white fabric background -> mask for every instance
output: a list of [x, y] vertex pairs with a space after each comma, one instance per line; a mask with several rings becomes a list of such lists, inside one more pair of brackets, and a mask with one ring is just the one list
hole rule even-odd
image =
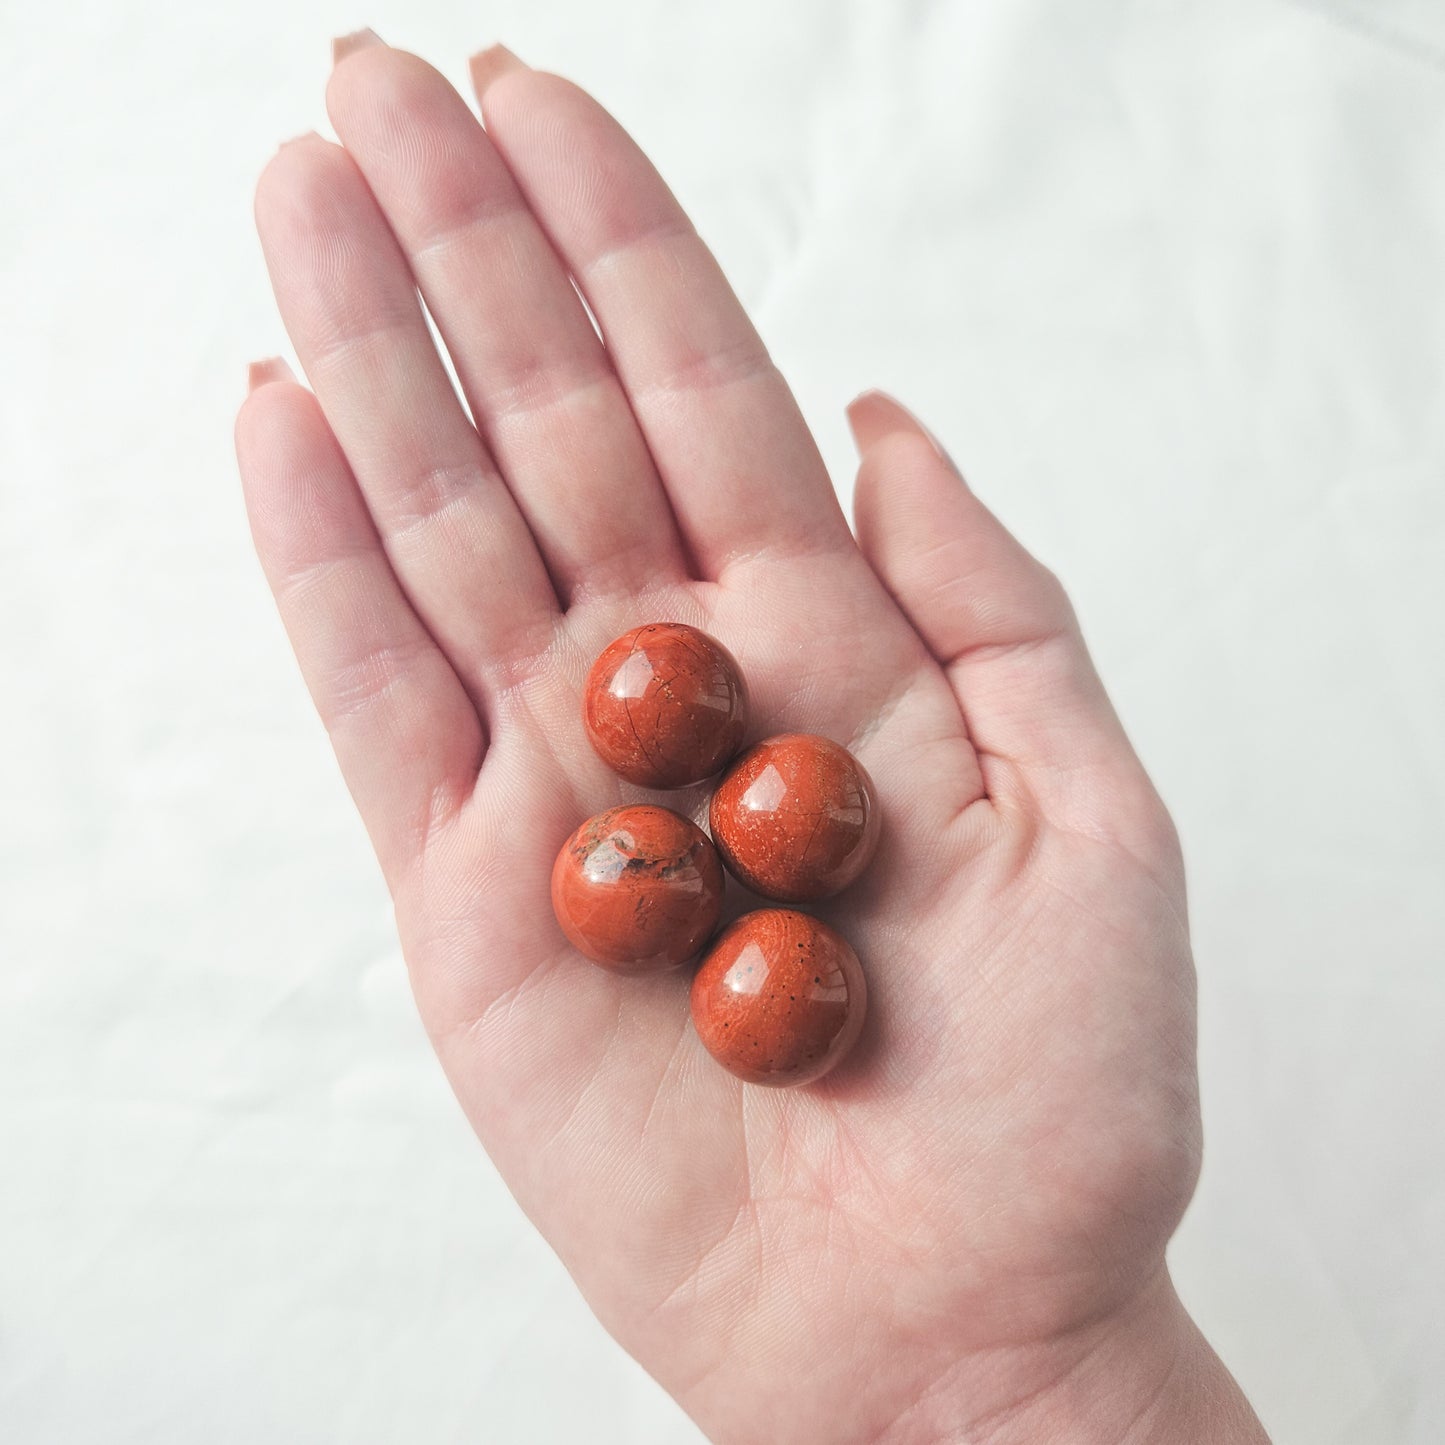
[[976, 488], [1071, 585], [1104, 673], [1180, 824], [1189, 854], [1201, 987], [1208, 1165], [1173, 1258], [1184, 1295], [1282, 1442], [1436, 1445], [1445, 1437], [1442, 861], [1445, 544], [1445, 9], [1435, 0], [779, 0], [457, 1], [252, 0], [246, 3], [1, 3], [0, 615], [5, 704], [0, 716], [0, 1431], [6, 1442], [684, 1442], [697, 1433], [602, 1332], [473, 1143], [414, 1022], [382, 887], [250, 555], [228, 435], [248, 359], [282, 346], [249, 220], [251, 182], [276, 140], [319, 124], [328, 36], [366, 22], [463, 78], [466, 51], [497, 38], [594, 88], [651, 150], [717, 250], [793, 382], [844, 493], [853, 467], [841, 406], [865, 384], [893, 387], [940, 432]]

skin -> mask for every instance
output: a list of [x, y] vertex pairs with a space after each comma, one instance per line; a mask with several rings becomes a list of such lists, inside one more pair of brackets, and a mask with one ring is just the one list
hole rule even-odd
[[[999, 526], [908, 412], [876, 392], [849, 409], [860, 451], [855, 542], [795, 402], [705, 247], [641, 152], [589, 96], [495, 48], [472, 62], [486, 130], [436, 70], [363, 34], [341, 42], [326, 101], [342, 147], [309, 135], [282, 148], [260, 179], [255, 212], [279, 308], [310, 385], [261, 362], [236, 430], [253, 536], [301, 665], [387, 878], [419, 1008], [458, 1098], [516, 1197], [562, 1258], [603, 1323], [718, 1441], [1259, 1441], [1264, 1433], [1173, 1294], [1163, 1256], [1200, 1168], [1193, 977], [1175, 832], [1105, 698], [1060, 585]], [[818, 912], [855, 944], [870, 976], [869, 1022], [849, 1058], [821, 1083], [791, 1092], [748, 1087], [713, 1064], [689, 1029], [687, 976], [622, 979], [581, 962], [551, 921], [547, 884], [555, 851], [581, 819], [625, 798], [583, 737], [578, 700], [589, 662], [621, 631], [661, 617], [700, 625], [735, 653], [750, 684], [755, 735], [807, 729], [844, 741], [874, 776], [886, 820], [877, 860], [856, 887]], [[412, 293], [419, 286], [454, 361], [477, 427], [457, 402]], [[568, 280], [571, 273], [600, 323], [600, 341]]]

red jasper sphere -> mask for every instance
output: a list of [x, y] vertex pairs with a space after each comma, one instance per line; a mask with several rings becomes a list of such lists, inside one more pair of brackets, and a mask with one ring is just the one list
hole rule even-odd
[[861, 1029], [866, 1009], [866, 982], [856, 953], [840, 934], [808, 915], [785, 909], [764, 909], [744, 915], [717, 937], [698, 970], [691, 987], [691, 1011], [696, 1032], [712, 1056], [732, 1073], [750, 1083], [791, 1087], [818, 1079], [836, 1065], [851, 1048]]
[[710, 810], [711, 834], [727, 866], [742, 883], [766, 897], [787, 901], [811, 901], [835, 894], [856, 880], [876, 850], [881, 823], [876, 793], [865, 768], [845, 749], [822, 736], [788, 733], [764, 741], [747, 750], [726, 774], [713, 795]]
[[588, 819], [564, 844], [554, 864], [551, 886], [553, 909], [563, 931], [577, 949], [600, 966], [619, 973], [646, 973], [672, 968], [699, 952], [716, 927], [724, 889], [724, 875], [713, 844], [693, 823], [670, 810], [648, 804], [617, 807]]
[[615, 640], [599, 655], [588, 676], [583, 695], [584, 724], [593, 747], [612, 770], [635, 784], [660, 789], [678, 788], [701, 781], [719, 771], [739, 748], [746, 728], [747, 696], [737, 663], [719, 642], [697, 629], [680, 623], [656, 623], [637, 627]]

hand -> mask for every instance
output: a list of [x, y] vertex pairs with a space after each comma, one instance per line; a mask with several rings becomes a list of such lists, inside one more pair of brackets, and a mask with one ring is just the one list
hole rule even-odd
[[[713, 260], [640, 150], [586, 94], [495, 49], [473, 62], [486, 131], [440, 74], [364, 35], [345, 42], [327, 99], [343, 148], [311, 135], [283, 147], [261, 178], [255, 210], [280, 311], [315, 394], [264, 363], [238, 421], [238, 448], [255, 539], [304, 673], [383, 865], [421, 1013], [459, 1100], [523, 1208], [553, 1244], [604, 1324], [717, 1439], [744, 1441], [1261, 1439], [1247, 1408], [1178, 1305], [1162, 1261], [1200, 1165], [1193, 990], [1180, 859], [1172, 827], [1104, 696], [1061, 588], [989, 515], [919, 425], [889, 398], [868, 393], [849, 412], [861, 451], [855, 543], [799, 410]], [[706, 1057], [688, 1024], [687, 977], [617, 979], [570, 952], [548, 909], [549, 870], [559, 844], [584, 817], [630, 796], [585, 743], [578, 696], [589, 660], [622, 630], [658, 618], [699, 624], [737, 654], [753, 691], [754, 731], [815, 730], [853, 747], [875, 777], [887, 822], [877, 862], [825, 916], [855, 944], [870, 978], [871, 1017], [853, 1057], [822, 1084], [790, 1092], [743, 1086]], [[454, 393], [413, 289], [419, 288], [454, 363], [475, 427]]]

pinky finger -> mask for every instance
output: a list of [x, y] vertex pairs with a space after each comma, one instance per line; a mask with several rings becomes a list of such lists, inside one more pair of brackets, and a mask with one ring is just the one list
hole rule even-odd
[[393, 881], [419, 852], [433, 825], [455, 811], [473, 787], [483, 748], [482, 723], [455, 673], [414, 612], [386, 558], [362, 496], [316, 398], [295, 380], [281, 361], [253, 365], [250, 392], [236, 420], [236, 446], [246, 504], [256, 548], [305, 680], [388, 879]]

